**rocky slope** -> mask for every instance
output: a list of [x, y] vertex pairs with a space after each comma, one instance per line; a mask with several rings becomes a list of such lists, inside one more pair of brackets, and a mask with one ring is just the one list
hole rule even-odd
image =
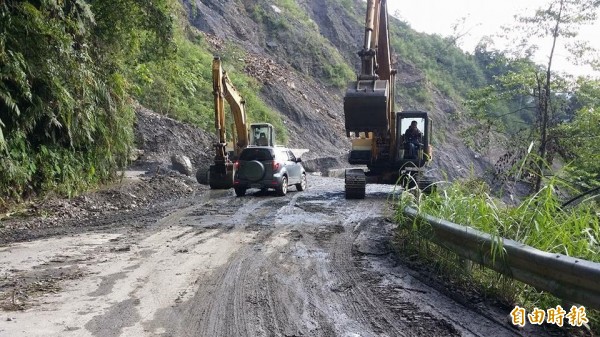
[[[246, 73], [263, 84], [260, 94], [269, 105], [281, 113], [289, 133], [289, 146], [311, 149], [304, 159], [328, 158], [317, 162], [325, 165], [322, 169], [345, 166], [350, 143], [345, 135], [343, 117], [343, 90], [330, 84], [323, 75], [323, 66], [320, 61], [338, 56], [356, 71], [359, 61], [356, 53], [361, 43], [363, 29], [361, 19], [364, 14], [364, 3], [356, 0], [351, 7], [345, 6], [334, 0], [297, 1], [299, 12], [289, 13], [295, 8], [277, 7], [277, 3], [260, 0], [183, 0], [191, 24], [204, 34], [216, 51], [224, 44], [233, 44], [246, 51], [246, 57], [237, 61], [243, 62]], [[432, 86], [428, 86], [433, 98], [433, 108], [403, 103], [411, 101], [397, 96], [398, 106], [406, 110], [429, 110], [435, 125], [435, 151], [431, 174], [439, 178], [446, 177], [450, 179], [471, 175], [482, 176], [491, 165], [479, 154], [470, 150], [456, 132], [467, 125], [453, 116], [461, 113], [460, 104], [451, 101]], [[425, 80], [426, 76], [411, 64], [396, 58], [395, 66], [399, 71], [398, 86], [410, 86]], [[208, 148], [209, 154], [203, 153], [203, 158], [210, 161], [210, 143], [207, 138], [193, 151], [181, 151], [197, 160], [199, 148]], [[392, 24], [398, 23], [392, 18]]]

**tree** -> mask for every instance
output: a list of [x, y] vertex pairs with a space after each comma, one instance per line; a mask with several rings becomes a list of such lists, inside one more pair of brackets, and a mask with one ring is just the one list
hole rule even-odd
[[125, 163], [131, 140], [133, 117], [128, 101], [126, 74], [128, 62], [136, 64], [138, 60], [152, 58], [157, 51], [166, 50], [172, 35], [172, 22], [167, 0], [114, 0], [96, 1], [92, 0], [34, 1], [0, 0], [0, 158], [0, 208], [5, 199], [24, 196], [46, 190], [57, 189], [62, 186], [67, 195], [90, 184], [110, 179], [116, 167]]
[[558, 150], [563, 158], [568, 162], [567, 171], [572, 181], [576, 183], [584, 190], [600, 185], [600, 81], [594, 80], [579, 79], [577, 82], [577, 89], [574, 96], [572, 96], [569, 103], [574, 113], [573, 119], [566, 123], [560, 124], [555, 130], [559, 140], [559, 145]]
[[[566, 117], [568, 106], [567, 101], [573, 89], [568, 76], [561, 76], [554, 70], [554, 63], [558, 48], [562, 42], [567, 51], [576, 58], [580, 55], [595, 55], [595, 51], [586, 43], [576, 40], [581, 26], [593, 23], [597, 19], [600, 0], [550, 0], [546, 6], [539, 9], [531, 16], [516, 16], [515, 25], [505, 28], [505, 34], [514, 38], [510, 45], [515, 47], [504, 52], [507, 57], [506, 61], [511, 64], [510, 70], [504, 74], [497, 76], [494, 84], [484, 90], [480, 90], [472, 101], [472, 106], [482, 109], [499, 100], [527, 98], [515, 112], [530, 110], [536, 115], [531, 131], [532, 140], [538, 144], [536, 159], [530, 162], [535, 176], [533, 191], [540, 191], [546, 163], [551, 162], [557, 140], [552, 130]], [[531, 61], [539, 50], [538, 41], [548, 44], [547, 61], [544, 65], [538, 65]], [[585, 60], [591, 65], [598, 64], [596, 56]]]

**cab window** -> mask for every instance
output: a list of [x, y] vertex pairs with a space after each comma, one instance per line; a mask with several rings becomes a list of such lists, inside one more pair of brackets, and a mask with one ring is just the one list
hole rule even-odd
[[242, 152], [240, 156], [240, 160], [249, 161], [255, 160], [260, 161], [264, 161], [273, 160], [273, 153], [269, 150], [271, 149], [259, 148], [247, 148], [242, 151]]

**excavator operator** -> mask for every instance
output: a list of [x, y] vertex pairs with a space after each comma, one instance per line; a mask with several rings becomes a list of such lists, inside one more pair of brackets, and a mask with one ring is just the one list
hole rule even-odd
[[417, 125], [417, 121], [412, 121], [410, 126], [406, 131], [404, 136], [405, 148], [407, 152], [404, 158], [411, 159], [415, 159], [417, 156], [417, 152], [420, 146], [421, 146], [422, 132], [418, 129]]
[[261, 132], [259, 138], [257, 140], [257, 145], [260, 146], [269, 146], [267, 137], [266, 139], [266, 134], [263, 132]]

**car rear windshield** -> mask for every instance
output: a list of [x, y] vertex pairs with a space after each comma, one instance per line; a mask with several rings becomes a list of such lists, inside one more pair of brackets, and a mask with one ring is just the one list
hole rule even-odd
[[262, 148], [248, 148], [244, 150], [243, 150], [240, 156], [240, 160], [249, 161], [255, 160], [260, 161], [267, 161], [272, 160], [274, 159], [272, 151], [270, 149]]

